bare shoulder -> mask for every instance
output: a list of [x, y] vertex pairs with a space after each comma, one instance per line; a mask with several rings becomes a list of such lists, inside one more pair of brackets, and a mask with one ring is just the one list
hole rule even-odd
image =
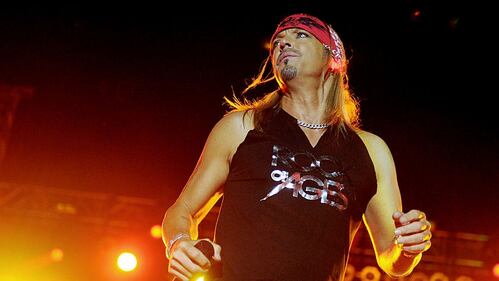
[[219, 146], [224, 148], [228, 153], [228, 160], [232, 159], [232, 156], [236, 151], [238, 147], [244, 140], [249, 131], [254, 128], [253, 121], [253, 111], [234, 111], [226, 114], [220, 119], [214, 127], [210, 135], [210, 139], [214, 142], [218, 143]]
[[233, 111], [226, 114], [221, 119], [218, 123], [218, 125], [229, 128], [233, 130], [239, 130], [243, 133], [247, 133], [249, 130], [253, 129], [253, 111], [250, 110], [246, 111]]
[[227, 113], [217, 122], [212, 131], [212, 134], [216, 135], [217, 137], [225, 139], [227, 141], [233, 140], [236, 142], [242, 138], [244, 138], [249, 131], [253, 128], [253, 113], [249, 111], [236, 111]]
[[357, 130], [356, 132], [357, 134], [362, 140], [366, 146], [375, 147], [387, 147], [387, 145], [383, 139], [377, 135], [373, 133], [363, 130]]
[[392, 156], [389, 148], [385, 141], [382, 138], [375, 134], [367, 131], [361, 130], [357, 130], [356, 133], [361, 139], [365, 145], [374, 163], [384, 162], [388, 160], [391, 161]]

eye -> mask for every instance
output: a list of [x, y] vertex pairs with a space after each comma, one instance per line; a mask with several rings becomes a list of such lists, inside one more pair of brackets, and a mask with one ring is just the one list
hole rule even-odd
[[303, 32], [297, 32], [297, 38], [306, 38], [310, 36], [306, 33], [304, 32]]

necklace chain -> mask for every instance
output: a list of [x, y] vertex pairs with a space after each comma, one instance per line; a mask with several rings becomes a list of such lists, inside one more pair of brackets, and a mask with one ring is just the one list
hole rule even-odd
[[323, 129], [329, 127], [330, 124], [326, 123], [317, 124], [313, 124], [307, 123], [301, 120], [297, 120], [297, 124], [300, 126], [311, 129]]

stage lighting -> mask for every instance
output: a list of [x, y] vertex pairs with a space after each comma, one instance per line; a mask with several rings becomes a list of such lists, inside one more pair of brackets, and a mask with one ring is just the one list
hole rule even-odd
[[150, 230], [150, 234], [153, 238], [160, 239], [162, 236], [162, 230], [160, 225], [155, 225], [153, 226], [152, 226]]
[[359, 275], [360, 279], [363, 281], [379, 281], [381, 276], [381, 274], [377, 267], [371, 266], [367, 266], [363, 268]]
[[57, 262], [61, 261], [63, 258], [64, 254], [62, 250], [58, 248], [53, 248], [50, 253], [50, 257], [52, 261]]
[[355, 267], [353, 266], [354, 265], [348, 264], [346, 268], [344, 279], [344, 281], [350, 281], [354, 280], [356, 273]]
[[127, 272], [131, 271], [135, 269], [137, 265], [137, 260], [134, 254], [127, 252], [123, 252], [125, 253], [120, 254], [117, 260], [117, 264], [120, 270]]
[[429, 279], [425, 273], [421, 272], [414, 272], [416, 273], [412, 273], [409, 278], [409, 281], [429, 281]]
[[449, 279], [444, 273], [440, 272], [435, 272], [435, 274], [434, 272], [430, 278], [430, 281], [449, 281]]
[[467, 276], [462, 276], [462, 275], [458, 277], [455, 281], [473, 281], [475, 280]]

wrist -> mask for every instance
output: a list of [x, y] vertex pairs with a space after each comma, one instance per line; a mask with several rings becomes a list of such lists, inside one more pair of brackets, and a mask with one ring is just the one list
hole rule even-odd
[[183, 239], [187, 239], [191, 240], [191, 238], [189, 234], [185, 233], [178, 233], [180, 234], [176, 234], [172, 239], [170, 239], [166, 247], [166, 254], [168, 259], [171, 259], [172, 255], [172, 250], [174, 245], [179, 241]]

